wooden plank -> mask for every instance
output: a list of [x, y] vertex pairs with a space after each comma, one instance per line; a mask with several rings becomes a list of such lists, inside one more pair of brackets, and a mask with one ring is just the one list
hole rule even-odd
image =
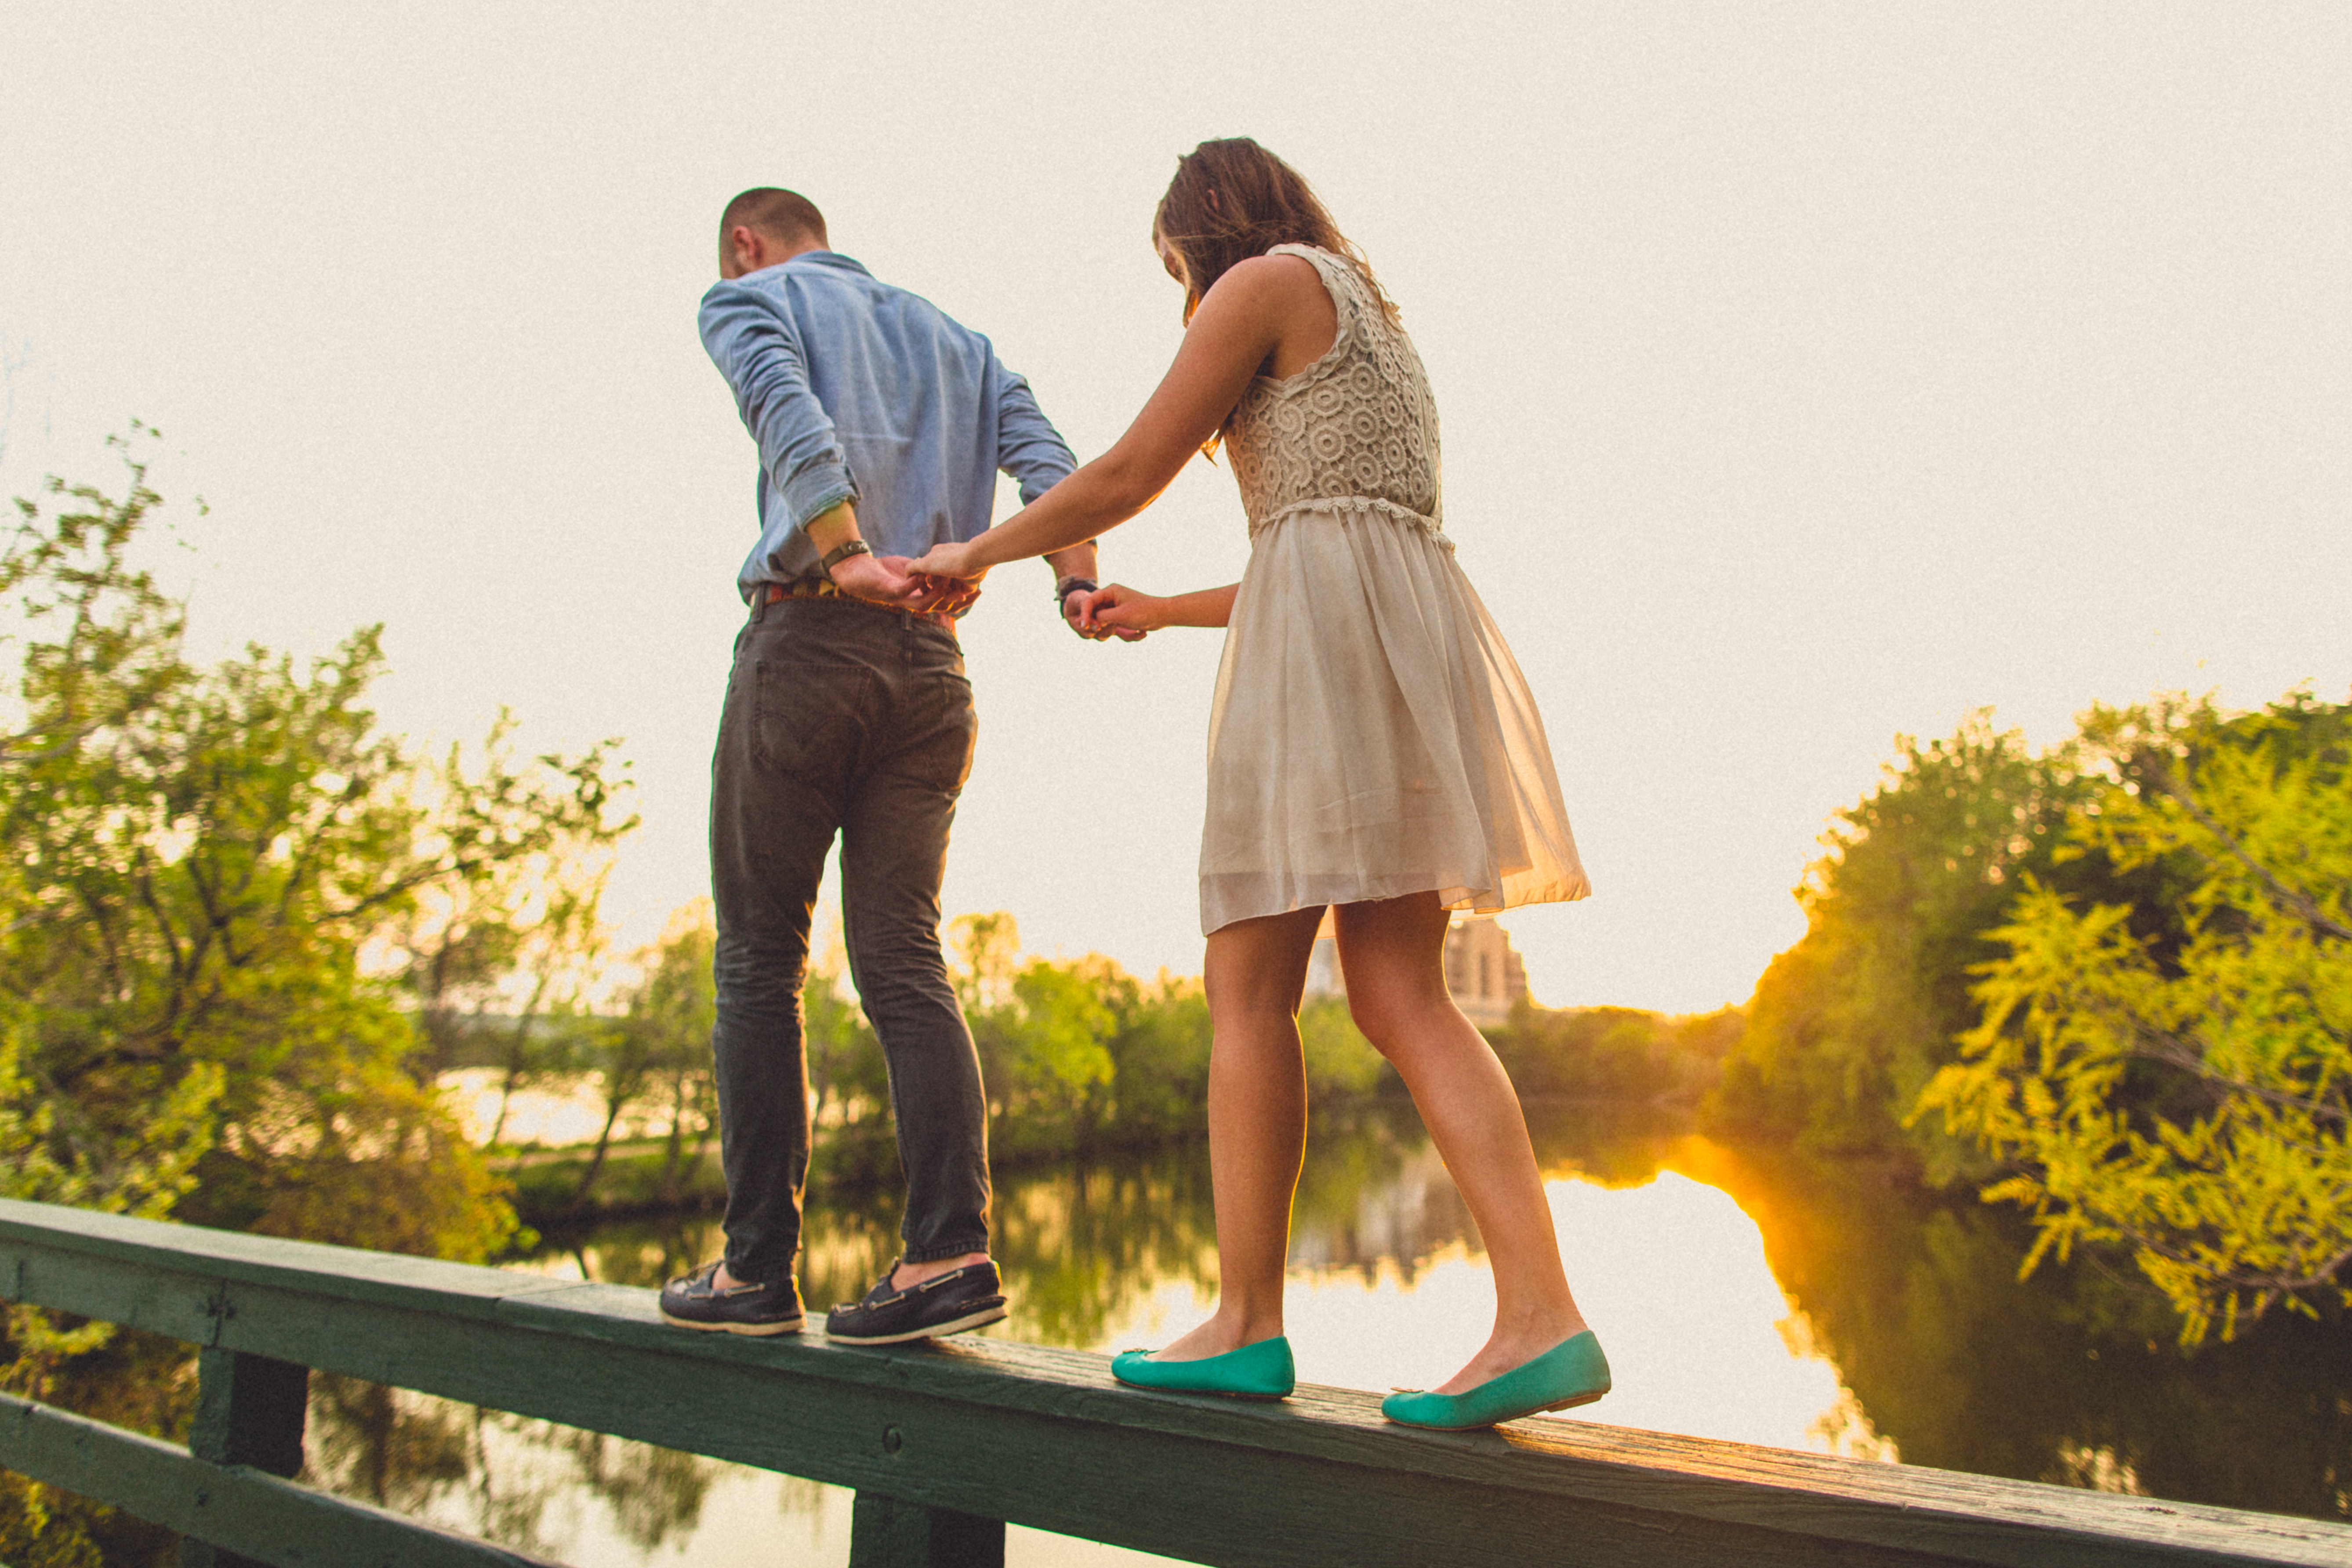
[[322, 1493], [247, 1467], [215, 1465], [169, 1444], [0, 1393], [0, 1465], [44, 1483], [112, 1505], [185, 1535], [280, 1568], [544, 1568], [540, 1560]]
[[289, 1479], [302, 1469], [310, 1368], [265, 1356], [218, 1349], [199, 1352], [199, 1403], [190, 1435], [189, 1450], [198, 1458], [220, 1464], [245, 1465]]
[[907, 1503], [882, 1494], [861, 1491], [854, 1501], [849, 1568], [1004, 1568], [1005, 1527], [1003, 1521]]
[[[268, 1357], [210, 1347], [198, 1352], [199, 1402], [190, 1433], [189, 1450], [194, 1458], [216, 1464], [247, 1466], [269, 1475], [291, 1479], [302, 1469], [310, 1368]], [[179, 1568], [257, 1568], [257, 1560], [203, 1541], [183, 1538]]]
[[1101, 1356], [980, 1339], [886, 1351], [682, 1332], [659, 1323], [652, 1293], [0, 1202], [0, 1277], [20, 1299], [98, 1316], [100, 1303], [124, 1303], [195, 1340], [851, 1487], [860, 1491], [1213, 1563], [1486, 1563], [1506, 1554], [1538, 1562], [1681, 1564], [1714, 1559], [1777, 1563], [2205, 1564], [2352, 1564], [2352, 1527], [1547, 1419], [1461, 1436], [1408, 1432], [1380, 1420], [1372, 1395], [1314, 1387], [1274, 1406], [1140, 1394], [1113, 1385]]

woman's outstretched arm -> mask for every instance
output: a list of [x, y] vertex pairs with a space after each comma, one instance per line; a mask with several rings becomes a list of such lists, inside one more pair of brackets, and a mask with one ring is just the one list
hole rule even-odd
[[1081, 614], [1082, 629], [1098, 626], [1142, 633], [1171, 626], [1223, 627], [1228, 625], [1239, 583], [1167, 597], [1146, 595], [1115, 583], [1093, 594]]
[[1295, 257], [1257, 257], [1235, 265], [1213, 287], [1196, 310], [1175, 360], [1152, 396], [1118, 443], [1007, 521], [967, 542], [940, 545], [909, 565], [910, 572], [968, 579], [995, 565], [1083, 543], [1133, 516], [1157, 497], [1225, 421], [1252, 379], [1282, 345], [1285, 335], [1319, 325], [1311, 302], [1328, 299], [1313, 265]]

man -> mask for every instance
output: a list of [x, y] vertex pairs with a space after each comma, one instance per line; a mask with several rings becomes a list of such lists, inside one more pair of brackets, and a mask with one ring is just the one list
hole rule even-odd
[[[738, 637], [714, 762], [710, 854], [717, 921], [715, 1060], [727, 1201], [724, 1257], [663, 1289], [662, 1316], [679, 1326], [758, 1335], [799, 1331], [804, 1320], [793, 1274], [810, 1142], [801, 1004], [814, 903], [826, 855], [841, 835], [845, 931], [852, 975], [884, 1049], [907, 1188], [902, 1258], [860, 1302], [831, 1310], [827, 1335], [854, 1343], [889, 1343], [966, 1331], [1006, 1315], [989, 1246], [985, 1105], [977, 1058], [941, 959], [939, 898], [950, 827], [972, 753], [977, 722], [953, 626], [978, 587], [908, 576], [904, 565], [939, 542], [968, 539], [990, 525], [996, 472], [1011, 475], [1032, 501], [1076, 466], [1022, 379], [1001, 365], [987, 340], [830, 248], [822, 214], [798, 194], [762, 187], [731, 200], [721, 217], [719, 282], [700, 301], [699, 333], [759, 447], [759, 540], [738, 576], [750, 617]], [[1092, 543], [1050, 557], [1073, 626], [1095, 590]]]

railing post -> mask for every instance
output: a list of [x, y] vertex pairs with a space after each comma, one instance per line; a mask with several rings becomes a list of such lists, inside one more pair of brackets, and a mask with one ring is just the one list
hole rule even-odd
[[1003, 1568], [1005, 1527], [1003, 1521], [985, 1519], [954, 1510], [909, 1503], [877, 1493], [859, 1490], [854, 1500], [849, 1568]]
[[[263, 1356], [205, 1347], [198, 1352], [199, 1401], [188, 1443], [192, 1456], [219, 1464], [246, 1466], [289, 1479], [301, 1470], [310, 1368]], [[245, 1556], [216, 1551], [211, 1544], [184, 1538], [181, 1544], [180, 1568], [263, 1568]]]

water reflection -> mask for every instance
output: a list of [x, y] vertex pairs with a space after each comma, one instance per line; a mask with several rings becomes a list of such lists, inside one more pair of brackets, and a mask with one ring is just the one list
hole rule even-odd
[[2175, 1347], [2178, 1321], [2136, 1281], [2086, 1262], [2015, 1278], [2029, 1237], [2013, 1212], [1916, 1192], [1890, 1173], [1774, 1164], [1695, 1142], [1675, 1154], [1681, 1167], [1733, 1193], [1759, 1221], [1770, 1266], [1865, 1410], [1911, 1463], [2321, 1518], [2352, 1519], [2352, 1324], [2341, 1313], [2324, 1322], [2280, 1315], [2233, 1344], [2210, 1343], [2185, 1360]]
[[[2024, 1237], [2004, 1212], [1915, 1193], [1877, 1172], [1779, 1167], [1682, 1137], [1673, 1126], [1570, 1108], [1535, 1119], [1550, 1200], [1581, 1300], [1610, 1348], [1618, 1392], [1579, 1415], [1612, 1424], [2329, 1517], [2352, 1517], [2352, 1339], [2342, 1325], [2283, 1322], [2183, 1363], [2170, 1347], [2171, 1324], [2130, 1284], [2083, 1268], [2015, 1279]], [[847, 1495], [833, 1489], [366, 1385], [319, 1379], [313, 1479], [519, 1547], [579, 1563], [642, 1563], [706, 1547], [769, 1563], [840, 1563], [847, 1557]], [[1446, 1377], [1483, 1339], [1493, 1304], [1486, 1266], [1464, 1205], [1410, 1115], [1366, 1114], [1318, 1138], [1299, 1194], [1287, 1308], [1302, 1378], [1351, 1386], [1425, 1385]], [[1002, 1177], [997, 1249], [1013, 1299], [1012, 1337], [1095, 1350], [1162, 1342], [1201, 1319], [1216, 1293], [1213, 1215], [1203, 1150]], [[527, 1268], [648, 1287], [712, 1255], [719, 1242], [713, 1218], [622, 1223], [552, 1242]], [[856, 1298], [897, 1253], [895, 1202], [882, 1196], [811, 1211], [802, 1286], [814, 1306]], [[1129, 1560], [1132, 1554], [1016, 1531], [1012, 1560], [1034, 1564]]]

